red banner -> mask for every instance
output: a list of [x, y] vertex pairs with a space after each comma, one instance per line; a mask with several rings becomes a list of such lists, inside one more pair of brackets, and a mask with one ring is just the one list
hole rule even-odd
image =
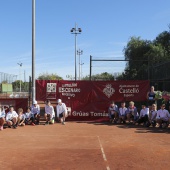
[[0, 105], [7, 109], [6, 112], [10, 111], [9, 110], [9, 107], [12, 106], [13, 106], [16, 112], [18, 112], [16, 111], [20, 108], [23, 108], [24, 112], [26, 112], [26, 108], [28, 107], [28, 99], [26, 98], [16, 98], [18, 99], [14, 98], [9, 98], [11, 99], [6, 98], [4, 99], [0, 99]]
[[41, 101], [45, 101], [47, 99], [54, 100], [56, 101], [59, 97], [66, 104], [70, 111], [70, 119], [76, 120], [79, 118], [85, 120], [85, 118], [90, 119], [94, 119], [98, 118], [107, 117], [107, 111], [110, 101], [120, 102], [123, 101], [146, 101], [146, 95], [149, 89], [149, 81], [75, 81], [66, 81], [44, 80], [36, 80], [36, 99]]

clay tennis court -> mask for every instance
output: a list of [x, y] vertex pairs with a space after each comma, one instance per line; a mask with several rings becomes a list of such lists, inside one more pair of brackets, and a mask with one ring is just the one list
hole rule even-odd
[[141, 126], [125, 125], [115, 125], [107, 123], [92, 123], [68, 122], [65, 126], [58, 124], [43, 126], [45, 125], [19, 127], [16, 129], [11, 129], [7, 128], [0, 132], [0, 151], [1, 155], [0, 162], [0, 169], [29, 169], [33, 170], [35, 169], [64, 170], [100, 170], [137, 169], [141, 170], [146, 169], [150, 170], [151, 169], [170, 169], [170, 129], [148, 128], [148, 129]]

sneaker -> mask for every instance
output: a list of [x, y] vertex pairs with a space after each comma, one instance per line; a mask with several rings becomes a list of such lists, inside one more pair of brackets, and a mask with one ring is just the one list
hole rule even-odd
[[3, 126], [0, 126], [0, 130], [2, 131], [3, 130]]
[[16, 129], [18, 127], [15, 125], [13, 125], [13, 128]]
[[49, 122], [46, 122], [45, 125], [49, 125]]
[[65, 125], [65, 122], [63, 120], [62, 125]]
[[35, 126], [34, 122], [33, 124], [32, 122], [32, 126]]
[[167, 123], [163, 123], [162, 128], [166, 129], [165, 128], [167, 127]]

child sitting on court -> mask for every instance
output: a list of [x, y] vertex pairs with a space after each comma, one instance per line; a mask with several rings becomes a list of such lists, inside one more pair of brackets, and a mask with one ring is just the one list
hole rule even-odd
[[146, 107], [146, 104], [143, 103], [142, 106], [142, 108], [140, 112], [139, 119], [137, 121], [138, 124], [144, 123], [143, 124], [145, 127], [147, 122], [148, 122], [149, 108]]
[[25, 115], [25, 123], [26, 125], [31, 124], [34, 126], [35, 126], [34, 116], [32, 112], [31, 113], [31, 108], [29, 107], [28, 106], [27, 111], [24, 115]]
[[54, 115], [54, 109], [52, 105], [51, 104], [50, 100], [46, 100], [45, 111], [45, 112], [44, 116], [46, 121], [45, 125], [48, 125], [53, 117]]
[[25, 126], [25, 122], [24, 124], [25, 120], [25, 115], [23, 114], [23, 110], [24, 109], [20, 108], [18, 110], [18, 124], [17, 122], [18, 126]]
[[119, 110], [117, 106], [114, 102], [115, 101], [111, 101], [110, 106], [108, 109], [109, 119], [110, 117], [110, 122], [115, 123], [118, 121], [119, 115]]
[[13, 127], [15, 130], [17, 128], [18, 114], [17, 115], [16, 110], [15, 112], [13, 106], [10, 106], [9, 111], [6, 116], [6, 121], [9, 128]]
[[149, 115], [147, 127], [149, 127], [151, 124], [154, 128], [156, 125], [156, 120], [157, 112], [157, 108], [156, 104], [152, 104], [152, 108], [150, 112], [149, 111]]
[[3, 130], [3, 126], [5, 122], [5, 112], [4, 108], [0, 106], [0, 130]]
[[157, 111], [157, 115], [156, 120], [159, 125], [160, 128], [164, 128], [168, 127], [169, 123], [170, 115], [168, 111], [168, 110], [165, 109], [165, 104], [162, 104], [161, 107], [162, 108]]
[[134, 105], [134, 103], [133, 101], [129, 102], [129, 106], [126, 111], [127, 119], [130, 124], [131, 119], [132, 120], [134, 124], [135, 124], [135, 123], [138, 119], [138, 113], [137, 109]]
[[119, 122], [121, 123], [123, 120], [123, 123], [126, 123], [126, 112], [127, 108], [125, 106], [125, 102], [121, 102], [121, 107], [119, 109]]

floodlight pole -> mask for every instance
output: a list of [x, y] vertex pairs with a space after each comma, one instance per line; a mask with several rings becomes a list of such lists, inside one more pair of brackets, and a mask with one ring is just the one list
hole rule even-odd
[[80, 59], [80, 55], [84, 54], [83, 53], [83, 50], [79, 50], [81, 49], [77, 50], [77, 55], [79, 55], [79, 80], [81, 80], [81, 71], [80, 64], [81, 66]]
[[82, 64], [82, 60], [80, 64], [81, 66], [81, 80], [82, 78], [82, 67], [84, 64], [83, 62]]
[[77, 52], [76, 48], [77, 50], [77, 41], [76, 37], [77, 39], [77, 34], [81, 34], [82, 31], [81, 28], [77, 28], [77, 24], [75, 22], [75, 27], [71, 29], [70, 33], [71, 31], [71, 34], [75, 34], [75, 82], [77, 79], [77, 66], [76, 61], [77, 59], [76, 58]]
[[19, 69], [19, 73], [20, 85], [20, 94], [21, 92], [21, 71], [22, 63], [16, 63], [20, 66]]
[[35, 1], [37, 0], [32, 0], [32, 102], [35, 101], [35, 92], [36, 94], [35, 87]]

